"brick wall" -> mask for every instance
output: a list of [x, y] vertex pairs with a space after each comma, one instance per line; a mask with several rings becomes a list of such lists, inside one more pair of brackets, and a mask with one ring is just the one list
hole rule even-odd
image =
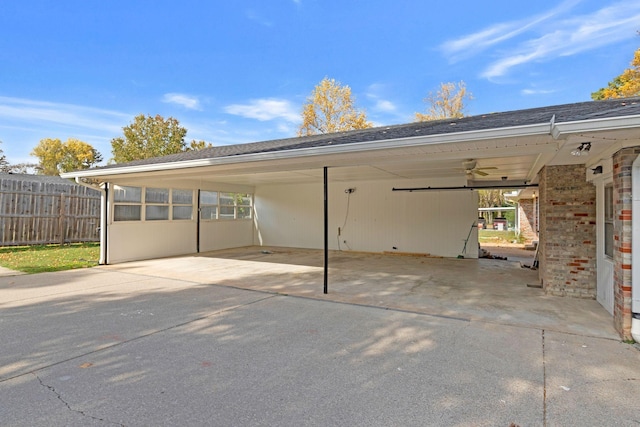
[[540, 223], [540, 248], [539, 252], [540, 268], [539, 273], [545, 292], [554, 295], [596, 299], [596, 188], [585, 180], [585, 165], [563, 165], [561, 166], [546, 166], [540, 173], [539, 201], [540, 207], [539, 217]]
[[632, 211], [632, 164], [640, 153], [640, 147], [624, 148], [613, 156], [613, 185], [614, 231], [613, 253], [614, 267], [614, 326], [624, 339], [630, 339], [631, 320], [632, 316], [631, 309], [631, 286], [632, 280], [631, 275]]
[[528, 244], [538, 240], [538, 236], [537, 232], [534, 228], [534, 224], [538, 225], [535, 217], [536, 211], [535, 207], [536, 203], [536, 199], [520, 199], [518, 202], [518, 209], [520, 233], [526, 244]]

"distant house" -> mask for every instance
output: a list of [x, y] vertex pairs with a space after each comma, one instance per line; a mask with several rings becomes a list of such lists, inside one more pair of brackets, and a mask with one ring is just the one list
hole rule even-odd
[[64, 174], [66, 178], [99, 180], [105, 207], [102, 218], [102, 264], [253, 245], [383, 252], [394, 250], [455, 258], [469, 232], [468, 247], [477, 248], [477, 190], [485, 188], [515, 188], [535, 192], [540, 247], [539, 277], [545, 291], [553, 295], [596, 299], [612, 314], [614, 325], [623, 337], [631, 337], [633, 312], [640, 316], [640, 277], [632, 281], [632, 275], [640, 274], [640, 250], [640, 233], [634, 233], [633, 221], [640, 223], [640, 117], [640, 99], [624, 99], [562, 105], [452, 119], [213, 148]]

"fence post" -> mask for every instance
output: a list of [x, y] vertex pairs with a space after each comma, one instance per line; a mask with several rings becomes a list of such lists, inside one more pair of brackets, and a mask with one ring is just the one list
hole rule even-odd
[[60, 242], [60, 246], [64, 245], [65, 241], [66, 233], [66, 217], [65, 198], [65, 194], [61, 192], [60, 197], [59, 222]]

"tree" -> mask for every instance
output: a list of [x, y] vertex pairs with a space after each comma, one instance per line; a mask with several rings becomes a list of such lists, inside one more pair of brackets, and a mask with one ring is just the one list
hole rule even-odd
[[419, 122], [451, 118], [460, 118], [465, 116], [465, 100], [469, 100], [473, 99], [472, 93], [468, 93], [465, 82], [462, 81], [456, 84], [451, 82], [440, 84], [440, 89], [434, 94], [432, 91], [423, 101], [428, 104], [427, 113], [415, 112], [415, 121]]
[[[2, 149], [0, 149], [0, 172], [5, 173], [7, 173], [11, 171], [11, 167], [4, 154]], [[3, 142], [1, 141], [0, 141], [1, 144]]]
[[185, 137], [187, 130], [179, 124], [177, 119], [170, 117], [165, 120], [160, 114], [153, 117], [142, 114], [136, 116], [131, 124], [123, 128], [124, 136], [111, 139], [113, 162], [120, 163], [178, 153], [186, 150]]
[[47, 175], [59, 175], [58, 165], [61, 163], [63, 155], [63, 149], [61, 139], [56, 139], [46, 138], [39, 141], [39, 144], [32, 150], [31, 155], [36, 157], [39, 159], [38, 174]]
[[34, 148], [31, 154], [39, 159], [39, 163], [36, 168], [38, 174], [49, 175], [57, 175], [62, 172], [66, 172], [83, 169], [87, 169], [103, 160], [101, 154], [88, 143], [72, 138], [63, 143], [60, 139], [45, 138], [40, 141], [38, 145]]
[[102, 161], [102, 157], [100, 153], [88, 143], [76, 139], [70, 138], [63, 144], [63, 156], [59, 166], [59, 169], [63, 172], [67, 172], [77, 170], [87, 169]]
[[[504, 194], [506, 190], [496, 189], [489, 190], [478, 190], [479, 198], [479, 207], [484, 208], [498, 207], [502, 207], [506, 205], [506, 200]], [[482, 216], [486, 219], [488, 223], [493, 223], [493, 211], [485, 211]]]
[[302, 122], [298, 131], [299, 136], [313, 135], [368, 128], [372, 127], [371, 123], [367, 121], [365, 111], [356, 109], [350, 86], [343, 86], [335, 80], [325, 77], [314, 89], [303, 108], [302, 115]]
[[209, 148], [213, 147], [213, 145], [202, 140], [198, 141], [194, 140], [192, 140], [188, 147], [185, 148], [185, 151], [191, 151], [200, 150], [205, 148]]
[[627, 97], [640, 96], [640, 47], [635, 52], [633, 60], [631, 62], [631, 68], [624, 70], [622, 74], [616, 77], [610, 82], [606, 88], [602, 88], [591, 94], [592, 100], [600, 100], [616, 98], [623, 98]]

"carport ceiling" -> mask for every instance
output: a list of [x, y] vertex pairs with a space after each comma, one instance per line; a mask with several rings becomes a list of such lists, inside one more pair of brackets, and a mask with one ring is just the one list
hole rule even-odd
[[[392, 178], [407, 179], [446, 179], [464, 182], [468, 177], [463, 167], [463, 160], [442, 160], [430, 161], [426, 159], [413, 159], [400, 162], [379, 163], [363, 165], [331, 167], [329, 173], [330, 181], [337, 181], [383, 180]], [[322, 165], [306, 169], [274, 171], [258, 171], [250, 173], [234, 173], [212, 170], [158, 176], [154, 176], [153, 181], [165, 181], [175, 183], [180, 180], [197, 180], [209, 182], [249, 185], [313, 182], [321, 182], [323, 175]], [[474, 174], [474, 180], [499, 180], [504, 176], [514, 179], [525, 180], [538, 156], [534, 155], [525, 156], [503, 157], [478, 160], [476, 168], [487, 175]], [[149, 178], [139, 177], [145, 182]]]

